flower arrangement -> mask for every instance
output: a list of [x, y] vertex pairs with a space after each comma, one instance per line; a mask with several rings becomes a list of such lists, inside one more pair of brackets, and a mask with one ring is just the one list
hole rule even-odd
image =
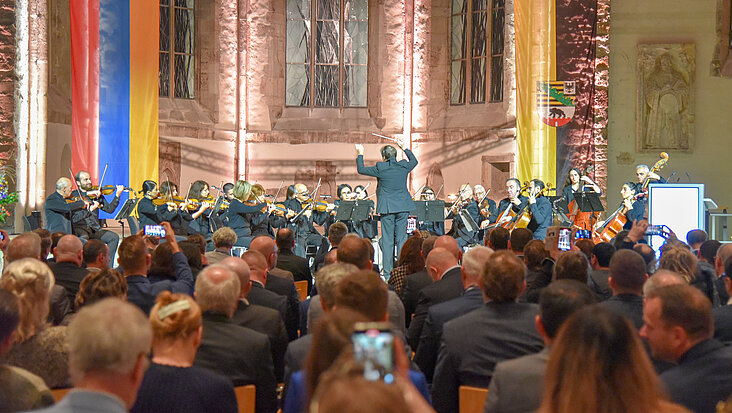
[[14, 170], [11, 165], [4, 164], [0, 164], [0, 224], [4, 224], [6, 219], [10, 213], [6, 208], [6, 205], [12, 204], [18, 202], [18, 191], [9, 191], [9, 182], [14, 181]]

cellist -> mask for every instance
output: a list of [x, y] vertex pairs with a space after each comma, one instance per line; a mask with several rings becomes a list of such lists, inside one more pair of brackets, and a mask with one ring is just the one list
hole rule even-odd
[[[490, 215], [488, 222], [491, 224], [504, 224], [510, 222], [515, 221], [517, 215], [528, 203], [528, 197], [521, 195], [521, 182], [516, 178], [510, 178], [506, 180], [506, 186], [508, 197], [501, 200], [494, 213]], [[510, 209], [514, 213], [514, 217], [506, 213], [506, 212]]]
[[562, 193], [564, 199], [568, 204], [570, 218], [574, 226], [584, 229], [591, 229], [590, 217], [592, 213], [588, 212], [581, 212], [575, 200], [574, 193], [579, 192], [592, 192], [600, 194], [602, 189], [587, 176], [581, 174], [579, 168], [572, 168], [569, 172]]

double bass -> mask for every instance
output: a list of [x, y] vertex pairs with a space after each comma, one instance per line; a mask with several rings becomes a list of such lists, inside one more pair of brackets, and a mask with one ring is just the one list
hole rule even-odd
[[[568, 207], [569, 212], [567, 216], [572, 223], [572, 226], [578, 229], [585, 229], [590, 230], [593, 228], [593, 224], [599, 219], [599, 212], [585, 212], [581, 211], [575, 199], [569, 202]], [[582, 176], [585, 176], [594, 169], [594, 165], [590, 165], [580, 177], [580, 184]], [[584, 184], [581, 184], [578, 192], [584, 192]]]

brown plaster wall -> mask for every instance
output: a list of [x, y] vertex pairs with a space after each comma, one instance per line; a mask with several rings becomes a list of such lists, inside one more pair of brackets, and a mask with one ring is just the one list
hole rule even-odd
[[15, 106], [14, 100], [15, 76], [15, 0], [0, 0], [0, 163], [14, 165], [14, 159], [12, 155], [16, 147], [13, 121]]

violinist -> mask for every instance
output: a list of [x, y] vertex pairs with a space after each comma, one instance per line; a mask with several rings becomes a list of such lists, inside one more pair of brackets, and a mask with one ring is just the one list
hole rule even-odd
[[274, 206], [267, 203], [265, 188], [259, 183], [252, 185], [250, 198], [249, 201], [250, 204], [265, 204], [265, 208], [253, 212], [249, 214], [249, 219], [251, 228], [252, 238], [256, 238], [257, 236], [264, 235], [274, 238], [273, 223], [277, 224], [286, 219], [283, 217], [279, 217], [272, 213], [271, 212]]
[[174, 204], [162, 202], [160, 197], [160, 193], [156, 182], [151, 180], [145, 180], [142, 185], [142, 191], [143, 197], [138, 201], [137, 206], [138, 219], [141, 229], [146, 225], [160, 225], [161, 222], [166, 221], [174, 215], [176, 206]]
[[[337, 197], [339, 198], [334, 201], [334, 207], [324, 223], [325, 233], [329, 233], [329, 228], [336, 220], [335, 218], [337, 214], [339, 205], [341, 201], [349, 201], [354, 200], [355, 196], [352, 187], [348, 184], [343, 184], [338, 185], [337, 190]], [[354, 232], [353, 224], [349, 221], [343, 221], [347, 227], [349, 232]]]
[[528, 204], [528, 197], [521, 195], [521, 182], [516, 178], [510, 178], [506, 180], [506, 188], [508, 195], [508, 197], [501, 200], [493, 214], [490, 215], [488, 223], [493, 224], [504, 224], [515, 221], [518, 215], [517, 214]]
[[545, 188], [544, 182], [538, 179], [533, 179], [529, 185], [529, 195], [527, 199], [529, 209], [532, 216], [527, 228], [533, 232], [533, 239], [545, 240], [547, 229], [552, 223], [552, 209], [550, 201], [541, 193]]
[[56, 182], [56, 189], [52, 194], [48, 196], [44, 204], [44, 208], [46, 224], [45, 228], [51, 232], [63, 232], [68, 234], [72, 234], [71, 214], [76, 211], [86, 208], [91, 204], [87, 201], [77, 198], [72, 198], [72, 183], [69, 178], [61, 177]]
[[[491, 214], [495, 213], [496, 206], [496, 202], [486, 196], [486, 191], [483, 185], [474, 185], [473, 191], [474, 195], [473, 200], [476, 204], [479, 214], [476, 223], [480, 226], [483, 221], [487, 221]], [[477, 230], [476, 238], [478, 243], [481, 245], [484, 237], [484, 229]]]
[[367, 202], [369, 206], [368, 208], [369, 212], [368, 219], [358, 222], [353, 222], [354, 232], [363, 238], [374, 239], [377, 235], [378, 228], [376, 222], [372, 219], [374, 208], [374, 201], [368, 198], [368, 193], [366, 189], [363, 185], [354, 186], [353, 199], [357, 201], [363, 201]]
[[164, 212], [165, 217], [164, 221], [168, 221], [177, 235], [184, 236], [191, 235], [190, 222], [192, 222], [193, 218], [187, 209], [188, 205], [187, 199], [180, 198], [177, 185], [169, 181], [167, 181], [160, 184], [160, 195], [163, 199], [168, 201], [170, 206], [174, 208], [167, 213]]
[[237, 241], [234, 246], [240, 246], [248, 248], [253, 238], [250, 217], [254, 213], [260, 211], [266, 207], [266, 203], [255, 204], [249, 201], [252, 194], [252, 186], [248, 181], [238, 180], [234, 185], [232, 192], [233, 197], [227, 210], [226, 215], [228, 221], [228, 225], [237, 235]]
[[[444, 219], [443, 221], [431, 222], [420, 222], [418, 228], [421, 232], [422, 230], [427, 231], [433, 235], [440, 236], [445, 234], [444, 225]], [[432, 187], [425, 185], [422, 190], [420, 194], [420, 201], [432, 201], [436, 200], [436, 195]]]
[[296, 241], [294, 253], [302, 257], [306, 257], [306, 247], [312, 245], [318, 247], [322, 244], [323, 238], [314, 228], [313, 223], [320, 225], [324, 223], [328, 215], [326, 212], [313, 211], [312, 206], [312, 201], [307, 186], [301, 183], [297, 183], [288, 187], [287, 194], [287, 198], [284, 204], [287, 209], [294, 211], [297, 215], [293, 216], [288, 219], [288, 226], [296, 235]]
[[479, 219], [479, 213], [477, 204], [473, 199], [473, 190], [468, 183], [461, 185], [459, 194], [457, 199], [449, 209], [445, 219], [452, 219], [452, 226], [448, 234], [455, 238], [460, 248], [473, 244], [477, 241], [476, 238], [477, 233], [476, 229], [468, 229], [461, 212], [466, 212], [477, 223]]
[[213, 234], [211, 230], [211, 225], [208, 213], [213, 206], [214, 202], [210, 197], [210, 188], [208, 183], [201, 180], [196, 180], [191, 186], [188, 196], [188, 212], [192, 219], [188, 224], [189, 234], [199, 234], [203, 235], [207, 242], [207, 249], [213, 250], [214, 247], [211, 238]]
[[119, 241], [119, 236], [110, 230], [102, 230], [98, 216], [98, 211], [101, 210], [108, 213], [113, 213], [119, 204], [121, 194], [126, 188], [121, 185], [116, 185], [115, 190], [115, 195], [112, 201], [108, 201], [102, 193], [100, 188], [93, 188], [90, 174], [86, 171], [78, 171], [75, 176], [77, 186], [81, 193], [76, 189], [71, 196], [76, 196], [90, 200], [92, 205], [87, 209], [79, 209], [72, 214], [73, 234], [82, 239], [99, 239], [105, 243], [109, 248], [110, 256], [114, 257]]

